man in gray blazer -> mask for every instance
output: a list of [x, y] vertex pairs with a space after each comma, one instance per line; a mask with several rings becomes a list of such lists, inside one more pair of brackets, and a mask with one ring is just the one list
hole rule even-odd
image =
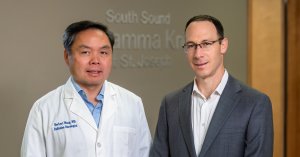
[[187, 23], [185, 29], [185, 43], [183, 47], [190, 65], [195, 74], [194, 81], [181, 89], [167, 95], [163, 98], [161, 106], [152, 148], [150, 156], [155, 157], [250, 157], [272, 157], [273, 151], [273, 128], [272, 105], [268, 96], [242, 83], [230, 75], [224, 67], [223, 60], [223, 56], [227, 49], [228, 43], [228, 39], [224, 38], [223, 27], [219, 20], [211, 16], [205, 15], [201, 15], [191, 18]]

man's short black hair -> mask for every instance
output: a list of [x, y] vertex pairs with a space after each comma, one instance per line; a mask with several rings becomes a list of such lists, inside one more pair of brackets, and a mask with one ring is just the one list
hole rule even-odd
[[197, 15], [199, 16], [195, 16], [190, 19], [186, 24], [185, 29], [185, 33], [187, 28], [190, 24], [190, 23], [200, 21], [208, 21], [212, 23], [213, 23], [216, 28], [219, 38], [224, 38], [224, 30], [222, 25], [220, 21], [214, 17], [213, 17], [209, 15]]
[[67, 27], [63, 35], [63, 41], [64, 47], [68, 52], [69, 55], [71, 55], [71, 47], [75, 39], [77, 34], [82, 31], [89, 29], [98, 29], [102, 31], [107, 35], [111, 45], [112, 50], [113, 50], [114, 42], [114, 35], [104, 24], [97, 22], [90, 21], [86, 20], [87, 21], [81, 21], [73, 23]]

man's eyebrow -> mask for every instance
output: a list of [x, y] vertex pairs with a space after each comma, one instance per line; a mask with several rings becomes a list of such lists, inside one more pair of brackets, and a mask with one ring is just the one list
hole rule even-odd
[[81, 45], [77, 48], [86, 48], [91, 49], [91, 47], [85, 45]]
[[102, 46], [101, 49], [110, 49], [110, 46], [106, 45], [104, 46]]
[[211, 42], [211, 40], [205, 40], [207, 39], [203, 40], [201, 41], [203, 42]]
[[[196, 43], [192, 41], [188, 41], [184, 44], [196, 44]], [[209, 42], [211, 40], [205, 39], [201, 41], [201, 43], [205, 42]]]
[[196, 44], [192, 41], [188, 41], [184, 44]]
[[[92, 49], [92, 48], [86, 45], [81, 45], [77, 48], [81, 49], [79, 48], [83, 48]], [[100, 49], [110, 49], [110, 46], [109, 45], [105, 45], [105, 46], [100, 47]]]

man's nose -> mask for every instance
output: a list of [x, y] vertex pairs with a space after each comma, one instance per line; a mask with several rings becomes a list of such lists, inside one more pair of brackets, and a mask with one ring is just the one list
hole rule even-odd
[[96, 54], [93, 54], [91, 57], [90, 64], [96, 64], [94, 65], [99, 64], [100, 64], [100, 56]]
[[[202, 48], [200, 44], [198, 44], [197, 46], [196, 44], [194, 55], [195, 58], [199, 58], [205, 55], [204, 54], [204, 53]], [[199, 47], [198, 48], [198, 46], [199, 46]]]

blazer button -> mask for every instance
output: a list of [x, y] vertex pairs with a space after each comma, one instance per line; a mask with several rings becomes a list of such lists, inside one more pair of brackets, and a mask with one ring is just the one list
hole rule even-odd
[[101, 147], [101, 145], [98, 141], [97, 146], [100, 147]]

